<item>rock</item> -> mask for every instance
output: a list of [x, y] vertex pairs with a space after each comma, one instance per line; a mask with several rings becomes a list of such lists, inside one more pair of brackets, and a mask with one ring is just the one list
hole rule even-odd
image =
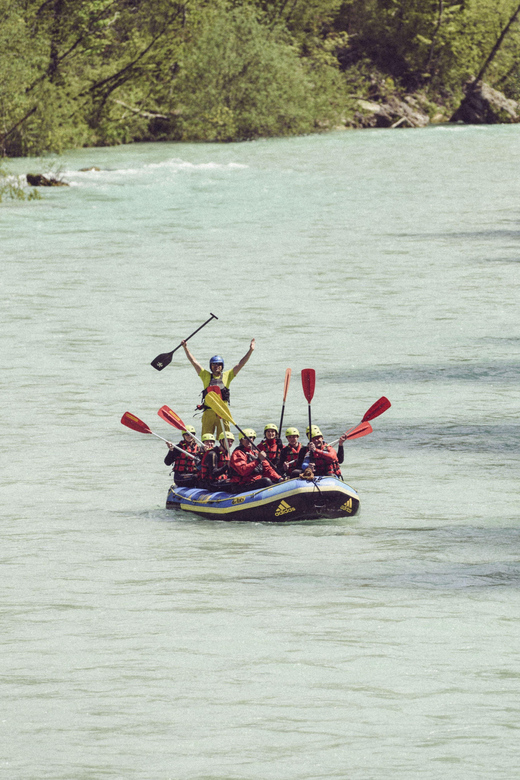
[[92, 167], [88, 167], [79, 169], [80, 172], [89, 172], [93, 171], [98, 172], [101, 170], [99, 167], [95, 166], [90, 166]]
[[357, 100], [358, 111], [354, 113], [354, 125], [358, 127], [425, 127], [429, 122], [428, 114], [420, 108], [418, 101], [410, 97], [401, 100], [395, 96], [391, 96], [384, 102], [375, 102], [362, 99]]
[[471, 84], [467, 89], [466, 94], [459, 107], [451, 117], [449, 122], [462, 122], [466, 124], [482, 124], [515, 123], [520, 122], [520, 105], [517, 101], [506, 98], [504, 94], [494, 89], [484, 82], [479, 82], [475, 85]]
[[26, 179], [29, 185], [36, 187], [41, 186], [45, 186], [49, 187], [56, 186], [69, 186], [68, 183], [57, 179], [54, 177], [47, 177], [41, 174], [31, 174], [26, 174]]

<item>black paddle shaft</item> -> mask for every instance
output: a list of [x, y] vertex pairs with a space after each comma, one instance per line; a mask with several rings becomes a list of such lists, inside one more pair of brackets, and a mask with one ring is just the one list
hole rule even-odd
[[[159, 371], [163, 370], [172, 360], [173, 355], [183, 344], [179, 344], [175, 349], [168, 353], [164, 353], [157, 356], [151, 363], [154, 368]], [[198, 328], [183, 341], [187, 341], [209, 323], [213, 319], [217, 319], [219, 318], [215, 315], [211, 313], [211, 317]]]

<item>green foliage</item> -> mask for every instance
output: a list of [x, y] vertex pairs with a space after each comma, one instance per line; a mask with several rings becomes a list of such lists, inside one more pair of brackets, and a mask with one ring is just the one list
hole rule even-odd
[[181, 138], [211, 141], [244, 140], [258, 137], [311, 132], [322, 124], [332, 122], [338, 116], [337, 98], [341, 85], [336, 63], [318, 63], [318, 58], [300, 58], [295, 47], [286, 42], [278, 29], [270, 29], [259, 23], [252, 8], [246, 7], [229, 10], [223, 6], [205, 12], [191, 41], [186, 45], [174, 87], [181, 109], [179, 124]]
[[476, 76], [492, 52], [484, 79], [511, 97], [520, 98], [520, 22], [513, 23], [495, 55], [495, 46], [520, 0], [0, 0], [0, 155], [33, 155], [83, 145], [105, 145], [141, 140], [171, 139], [223, 141], [310, 132], [334, 126], [353, 114], [355, 98], [381, 99], [410, 92], [419, 93], [430, 114], [438, 113], [439, 102], [448, 106], [462, 96], [464, 85]]

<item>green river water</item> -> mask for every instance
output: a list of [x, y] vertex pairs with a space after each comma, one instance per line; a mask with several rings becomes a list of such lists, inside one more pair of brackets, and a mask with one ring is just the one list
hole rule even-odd
[[[70, 186], [44, 191], [42, 200], [0, 206], [2, 403], [2, 629], [0, 639], [2, 694], [0, 776], [13, 780], [426, 780], [441, 778], [510, 780], [518, 774], [520, 647], [519, 403], [520, 127], [446, 127], [417, 130], [372, 130], [230, 145], [149, 144], [71, 152], [57, 161]], [[174, 347], [212, 313], [219, 316], [189, 342], [201, 364], [218, 352], [232, 368], [256, 337], [256, 351], [233, 385], [232, 412], [241, 428], [279, 421], [285, 368], [293, 368], [284, 421], [304, 430], [308, 412], [298, 373], [307, 366], [317, 370], [312, 417], [330, 440], [357, 423], [375, 399], [386, 394], [393, 406], [373, 423], [373, 435], [347, 443], [343, 475], [361, 496], [361, 511], [354, 519], [280, 525], [207, 522], [164, 509], [169, 480], [164, 443], [121, 426], [120, 416], [129, 409], [167, 439], [177, 434], [155, 414], [166, 403], [191, 423], [201, 384], [181, 350], [160, 374], [149, 365], [153, 357]], [[13, 171], [41, 171], [48, 161], [15, 160]]]

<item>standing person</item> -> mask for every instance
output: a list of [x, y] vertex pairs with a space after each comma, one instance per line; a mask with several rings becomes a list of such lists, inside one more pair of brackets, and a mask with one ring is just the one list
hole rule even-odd
[[302, 446], [299, 440], [299, 432], [297, 428], [293, 427], [288, 427], [285, 434], [288, 444], [282, 449], [280, 457], [280, 471], [287, 476], [291, 476], [292, 471], [295, 469], [299, 454], [302, 448]]
[[309, 438], [309, 444], [300, 451], [297, 463], [297, 469], [301, 472], [304, 461], [309, 461], [313, 468], [315, 476], [335, 476], [342, 480], [342, 476], [336, 452], [333, 448], [325, 443], [320, 429], [316, 426], [312, 424], [312, 429], [307, 428], [307, 434]]
[[258, 488], [266, 487], [279, 481], [279, 476], [270, 465], [265, 452], [259, 452], [253, 449], [252, 442], [256, 437], [255, 431], [251, 429], [245, 429], [241, 433], [239, 446], [233, 451], [230, 461], [230, 476], [235, 488], [235, 492], [244, 492]]
[[274, 423], [268, 423], [264, 429], [264, 438], [258, 446], [259, 451], [265, 452], [270, 464], [276, 472], [280, 472], [280, 460], [282, 448], [282, 444], [278, 434], [279, 433], [278, 428]]
[[[180, 487], [195, 487], [198, 480], [198, 468], [202, 451], [193, 437], [196, 429], [192, 426], [188, 425], [182, 432], [183, 439], [176, 445], [184, 452], [180, 452], [168, 441], [169, 450], [163, 462], [168, 466], [173, 465], [174, 483]], [[195, 456], [196, 460], [187, 456], [185, 453], [189, 453]]]
[[229, 423], [222, 421], [215, 412], [204, 404], [204, 399], [208, 391], [215, 391], [227, 405], [230, 400], [230, 394], [229, 385], [250, 358], [255, 348], [255, 339], [253, 338], [250, 343], [249, 350], [233, 369], [224, 371], [224, 359], [219, 355], [213, 356], [209, 361], [210, 371], [203, 368], [190, 352], [184, 339], [181, 343], [188, 359], [195, 369], [203, 384], [202, 403], [198, 408], [203, 409], [202, 424], [202, 434], [209, 433], [222, 432], [224, 427], [229, 431]]

